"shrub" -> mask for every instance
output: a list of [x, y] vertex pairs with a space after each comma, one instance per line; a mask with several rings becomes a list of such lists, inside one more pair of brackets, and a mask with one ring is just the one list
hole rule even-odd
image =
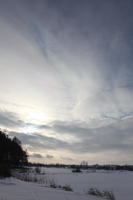
[[115, 200], [115, 196], [114, 196], [113, 192], [107, 191], [101, 191], [96, 188], [90, 188], [88, 192], [88, 194], [96, 196], [103, 197], [110, 200]]
[[37, 166], [36, 168], [35, 166], [35, 172], [38, 174], [42, 173], [41, 172], [41, 168]]
[[103, 195], [101, 191], [100, 191], [96, 188], [90, 188], [88, 192], [88, 194], [89, 194], [102, 197]]
[[42, 176], [41, 177], [36, 175], [33, 175], [29, 173], [20, 173], [19, 171], [17, 172], [12, 173], [13, 176], [18, 179], [24, 181], [29, 182], [33, 182], [43, 184], [45, 184], [46, 188], [47, 187], [55, 188], [67, 191], [73, 191], [73, 190], [70, 185], [66, 185], [62, 186], [63, 185], [58, 185], [56, 180], [52, 177]]
[[115, 196], [114, 196], [113, 192], [106, 191], [102, 192], [104, 193], [104, 197], [110, 200], [115, 200]]
[[73, 190], [70, 185], [66, 185], [62, 187], [63, 190], [68, 191], [73, 191]]
[[54, 178], [50, 178], [52, 179], [49, 179], [49, 183], [50, 187], [55, 188], [57, 188], [58, 187]]
[[81, 168], [76, 168], [71, 171], [74, 173], [78, 173], [83, 172], [79, 169]]

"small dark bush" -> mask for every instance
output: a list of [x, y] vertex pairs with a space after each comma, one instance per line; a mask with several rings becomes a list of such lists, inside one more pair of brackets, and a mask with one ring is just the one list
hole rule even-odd
[[115, 200], [115, 196], [114, 196], [113, 192], [107, 191], [101, 191], [96, 188], [90, 188], [88, 192], [88, 194], [101, 197], [105, 198], [109, 200]]
[[74, 173], [81, 173], [82, 171], [81, 172], [80, 168], [76, 168], [71, 171]]
[[35, 166], [35, 171], [37, 174], [41, 174], [41, 168], [37, 166], [36, 168]]
[[104, 197], [110, 200], [115, 200], [115, 197], [113, 193], [114, 192], [104, 191], [103, 194]]
[[55, 184], [50, 184], [50, 187], [53, 188], [57, 188], [57, 185]]
[[73, 190], [70, 185], [66, 185], [62, 187], [63, 190], [68, 191], [73, 191]]
[[94, 195], [97, 196], [103, 197], [103, 193], [96, 188], [90, 188], [88, 192], [88, 194]]

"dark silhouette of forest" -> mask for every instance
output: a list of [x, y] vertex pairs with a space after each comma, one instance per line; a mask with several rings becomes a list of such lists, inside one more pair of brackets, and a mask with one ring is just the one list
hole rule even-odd
[[1, 131], [0, 132], [0, 176], [10, 176], [11, 172], [11, 169], [21, 167], [28, 163], [28, 159], [27, 152], [23, 150], [21, 143], [21, 142], [17, 137], [11, 138], [9, 138], [7, 134], [5, 132]]

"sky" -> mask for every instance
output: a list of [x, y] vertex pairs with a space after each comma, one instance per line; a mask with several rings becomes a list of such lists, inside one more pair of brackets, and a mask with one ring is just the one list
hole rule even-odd
[[46, 163], [80, 163], [84, 160], [91, 164], [133, 164], [133, 98], [133, 58], [132, 54], [133, 50], [133, 0], [42, 0], [0, 0], [0, 109], [0, 126], [2, 130], [6, 130], [10, 137], [17, 136], [21, 141], [24, 147], [28, 152], [30, 161]]

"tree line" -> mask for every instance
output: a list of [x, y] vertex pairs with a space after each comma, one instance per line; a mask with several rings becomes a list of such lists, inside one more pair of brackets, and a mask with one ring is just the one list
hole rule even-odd
[[17, 137], [9, 138], [8, 135], [4, 132], [0, 130], [0, 176], [10, 176], [10, 172], [12, 168], [16, 168], [24, 166], [26, 163], [27, 165], [28, 159], [27, 153], [22, 147], [21, 142]]

